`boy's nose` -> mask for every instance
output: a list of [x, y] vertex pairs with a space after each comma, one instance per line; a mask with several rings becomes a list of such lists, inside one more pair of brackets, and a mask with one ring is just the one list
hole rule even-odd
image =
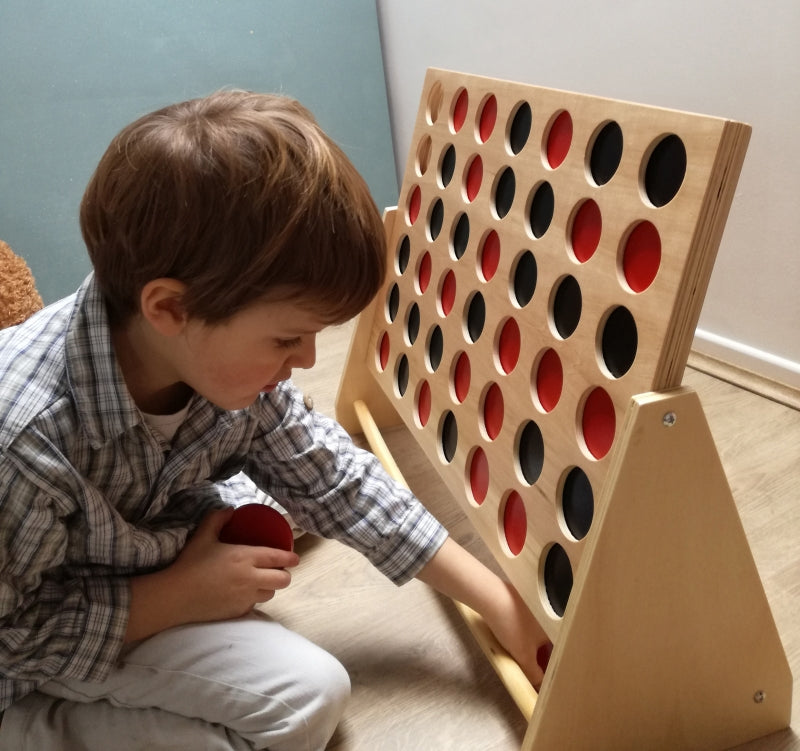
[[309, 369], [316, 363], [316, 335], [310, 335], [303, 338], [301, 345], [293, 354], [291, 361], [292, 367], [298, 367], [304, 369]]

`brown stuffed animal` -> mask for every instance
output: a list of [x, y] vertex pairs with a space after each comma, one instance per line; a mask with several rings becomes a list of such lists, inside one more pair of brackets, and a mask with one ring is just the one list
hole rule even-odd
[[43, 301], [36, 288], [34, 277], [24, 260], [15, 254], [5, 242], [0, 239], [0, 329], [19, 324], [43, 307]]

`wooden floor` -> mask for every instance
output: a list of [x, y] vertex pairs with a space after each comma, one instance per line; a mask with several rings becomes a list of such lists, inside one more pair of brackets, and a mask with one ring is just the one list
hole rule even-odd
[[[353, 693], [349, 709], [328, 749], [339, 751], [433, 750], [512, 751], [520, 747], [526, 724], [451, 605], [417, 581], [398, 588], [387, 581], [359, 555], [337, 543], [306, 536], [297, 541], [302, 560], [291, 587], [268, 604], [267, 612], [335, 654], [351, 673]], [[800, 412], [695, 370], [688, 369], [684, 382], [700, 395], [756, 560], [794, 677], [793, 720], [798, 732], [790, 729], [739, 747], [748, 751], [786, 751], [800, 748], [800, 465]], [[449, 529], [453, 536], [486, 561], [483, 545], [448, 498], [446, 489], [402, 428], [385, 436], [409, 484]], [[331, 414], [349, 336], [349, 326], [323, 332], [319, 339], [317, 365], [311, 371], [296, 373], [294, 380], [313, 399], [318, 410]]]

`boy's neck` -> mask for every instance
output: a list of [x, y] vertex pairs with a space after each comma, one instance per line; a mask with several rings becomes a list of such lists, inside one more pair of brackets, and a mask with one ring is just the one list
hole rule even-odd
[[147, 327], [139, 318], [133, 318], [125, 324], [112, 328], [111, 335], [116, 357], [128, 389], [138, 408], [143, 412], [154, 415], [174, 414], [186, 406], [193, 393], [192, 389], [174, 374], [168, 358], [164, 357]]

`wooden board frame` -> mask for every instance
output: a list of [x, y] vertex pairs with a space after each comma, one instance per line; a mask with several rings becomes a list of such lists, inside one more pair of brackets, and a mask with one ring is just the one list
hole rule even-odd
[[[539, 698], [475, 613], [457, 606], [530, 724], [523, 749], [682, 747], [720, 749], [787, 726], [791, 702], [791, 675], [697, 396], [678, 388], [749, 138], [750, 128], [740, 123], [432, 69], [427, 74], [399, 206], [385, 215], [389, 269], [386, 284], [356, 326], [337, 404], [337, 417], [350, 432], [363, 432], [392, 475], [403, 480], [380, 435], [381, 429], [404, 421], [555, 645]], [[676, 190], [663, 203], [645, 184], [658, 145], [677, 137], [688, 164]], [[594, 507], [589, 534], [576, 537], [565, 522], [562, 497], [568, 468], [579, 468], [590, 485]], [[644, 222], [654, 228], [661, 244], [657, 270], [640, 290], [629, 277], [625, 257], [632, 234]], [[620, 373], [607, 361], [605, 325], [619, 307], [635, 322], [634, 355]], [[558, 404], [548, 410], [531, 395], [539, 355], [548, 348], [556, 351], [565, 374]], [[612, 404], [609, 450], [598, 456], [584, 436], [588, 396], [600, 387]], [[592, 162], [598, 133], [615, 122], [628, 143], [612, 175], [598, 184]], [[569, 275], [582, 295], [575, 329], [565, 333], [554, 323], [556, 288]], [[536, 478], [521, 477], [523, 426], [535, 422], [545, 455]], [[569, 574], [566, 610], [557, 608], [547, 576], [550, 551], [565, 550]], [[538, 265], [537, 299], [516, 302], [516, 264], [531, 247]], [[544, 182], [556, 197], [544, 232], [535, 231], [534, 196]], [[468, 352], [476, 387], [463, 399], [458, 396], [454, 362]], [[509, 488], [525, 499], [522, 531], [504, 525]], [[601, 220], [587, 222], [592, 252], [578, 248], [578, 217], [589, 202]], [[571, 117], [566, 149], [550, 151], [551, 134], [564, 111]], [[501, 394], [500, 428], [490, 434], [489, 391]], [[476, 498], [473, 471], [479, 448], [490, 468], [479, 478], [485, 498]], [[524, 150], [514, 129], [525, 104], [532, 111]], [[514, 319], [517, 344], [510, 357], [502, 350], [507, 321]], [[481, 295], [483, 306], [478, 335], [472, 338], [472, 300]], [[462, 216], [468, 216], [469, 237], [455, 253]], [[443, 289], [449, 275], [452, 289], [445, 310]], [[456, 425], [456, 440], [447, 438], [447, 420]], [[475, 179], [471, 165], [481, 159], [481, 179]], [[498, 247], [485, 265], [490, 238]], [[483, 112], [490, 105], [495, 111], [486, 125]], [[524, 541], [512, 551], [512, 533]]]

